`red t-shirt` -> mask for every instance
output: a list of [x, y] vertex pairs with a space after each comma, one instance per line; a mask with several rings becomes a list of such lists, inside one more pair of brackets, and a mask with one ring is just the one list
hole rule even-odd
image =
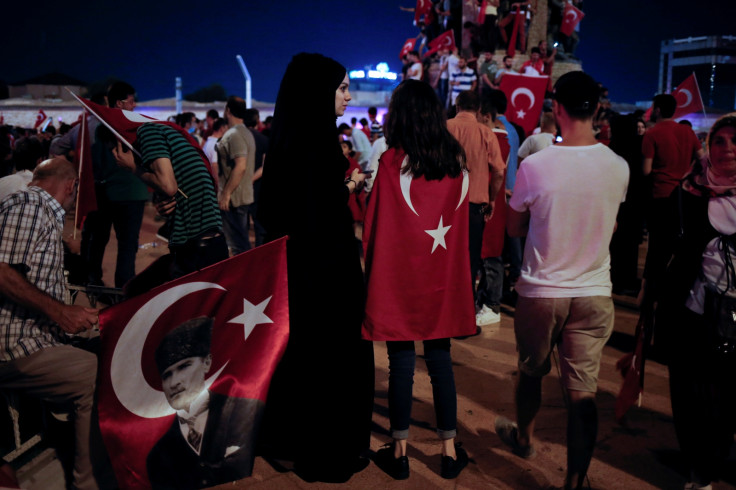
[[653, 158], [652, 169], [653, 187], [652, 194], [654, 198], [665, 198], [669, 196], [682, 178], [690, 168], [691, 164], [697, 153], [701, 148], [701, 144], [691, 128], [673, 121], [661, 121], [645, 133], [642, 145], [642, 151], [644, 158]]

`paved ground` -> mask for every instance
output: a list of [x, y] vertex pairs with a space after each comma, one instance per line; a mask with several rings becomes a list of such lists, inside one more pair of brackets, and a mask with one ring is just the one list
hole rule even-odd
[[[498, 415], [514, 418], [513, 394], [516, 371], [516, 357], [513, 330], [513, 309], [503, 309], [501, 325], [483, 329], [481, 335], [453, 343], [452, 350], [458, 395], [459, 438], [472, 459], [468, 467], [454, 482], [440, 478], [440, 446], [435, 434], [431, 389], [425, 366], [421, 360], [417, 363], [409, 450], [411, 477], [403, 482], [394, 481], [373, 464], [340, 487], [354, 489], [394, 487], [401, 488], [449, 488], [534, 489], [562, 485], [566, 466], [565, 434], [566, 412], [555, 367], [543, 383], [543, 406], [537, 422], [537, 456], [528, 462], [511, 454], [494, 433], [493, 422]], [[646, 387], [641, 406], [630, 411], [626, 428], [614, 422], [614, 403], [622, 381], [614, 363], [633, 346], [632, 336], [638, 313], [631, 306], [631, 299], [617, 298], [615, 333], [604, 350], [597, 401], [599, 409], [599, 429], [598, 442], [589, 472], [590, 487], [596, 489], [676, 489], [684, 487], [685, 479], [672, 424], [667, 371], [663, 365], [650, 360], [646, 368]], [[376, 391], [371, 449], [376, 450], [389, 441], [387, 401], [388, 365], [385, 344], [375, 343]], [[247, 488], [270, 489], [295, 488], [332, 488], [337, 485], [306, 483], [291, 472], [279, 473], [261, 458], [257, 458], [252, 478], [218, 488]], [[153, 219], [153, 210], [148, 208], [139, 242], [143, 244], [154, 242], [158, 224]], [[138, 258], [139, 269], [166, 252], [166, 245], [141, 249]], [[114, 266], [114, 246], [110, 244], [105, 262], [105, 282], [111, 285]], [[727, 481], [714, 485], [715, 489], [736, 489], [736, 464], [732, 464], [734, 470]], [[49, 489], [50, 485], [47, 480], [26, 487]], [[736, 448], [731, 453], [731, 462], [736, 463]]]

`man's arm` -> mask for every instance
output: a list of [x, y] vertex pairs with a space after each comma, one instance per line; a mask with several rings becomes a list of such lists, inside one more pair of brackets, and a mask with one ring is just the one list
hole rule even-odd
[[228, 211], [230, 208], [230, 199], [232, 194], [242, 180], [246, 172], [247, 166], [247, 160], [245, 156], [241, 156], [234, 159], [234, 166], [226, 183], [221, 193], [219, 200], [219, 206], [221, 210]]
[[112, 150], [113, 154], [119, 166], [128, 170], [134, 173], [147, 184], [153, 187], [162, 194], [171, 197], [175, 195], [178, 189], [178, 185], [176, 180], [171, 161], [169, 158], [157, 158], [151, 163], [152, 172], [148, 172], [140, 166], [136, 165], [133, 153], [124, 148], [119, 140], [116, 147]]
[[520, 213], [516, 211], [512, 208], [508, 207], [507, 221], [506, 224], [507, 232], [510, 237], [522, 237], [527, 236], [530, 218], [530, 213], [528, 210]]
[[25, 307], [42, 313], [62, 328], [65, 332], [76, 333], [90, 328], [98, 323], [98, 310], [91, 308], [87, 308], [76, 305], [65, 305], [45, 293], [32, 284], [20, 273], [8, 264], [0, 262], [0, 293], [8, 299]]

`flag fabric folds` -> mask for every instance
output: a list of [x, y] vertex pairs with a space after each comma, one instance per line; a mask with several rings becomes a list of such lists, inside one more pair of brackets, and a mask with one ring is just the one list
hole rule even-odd
[[[154, 486], [182, 488], [181, 478], [188, 478], [187, 488], [216, 485], [250, 475], [257, 430], [272, 375], [286, 347], [289, 333], [288, 298], [286, 264], [286, 237], [162, 285], [147, 293], [106, 309], [100, 313], [101, 345], [98, 394], [100, 429], [121, 488], [149, 488], [156, 474]], [[180, 357], [211, 355], [200, 399], [210, 399], [203, 433], [199, 439], [182, 436], [183, 415], [171, 406], [168, 397], [176, 397], [182, 389], [165, 395], [161, 360], [158, 348], [187, 322], [202, 317], [212, 318], [210, 349], [201, 350], [202, 342], [190, 342], [199, 349], [197, 354], [185, 354]], [[201, 445], [197, 455], [190, 439]], [[172, 352], [186, 351], [186, 347], [179, 347]], [[196, 402], [192, 402], [189, 409], [194, 412]], [[166, 459], [169, 452], [175, 461]], [[228, 463], [238, 463], [233, 469]]]
[[448, 49], [452, 51], [456, 48], [453, 30], [448, 30], [438, 36], [428, 43], [430, 48], [423, 56], [425, 57], [429, 56], [442, 49]]
[[36, 117], [36, 121], [34, 125], [34, 129], [36, 129], [42, 125], [45, 121], [47, 117], [45, 113], [42, 109], [40, 109]]
[[80, 123], [79, 135], [75, 151], [75, 163], [77, 167], [79, 181], [75, 215], [75, 228], [81, 230], [85, 219], [89, 212], [97, 210], [97, 206], [93, 170], [93, 165], [91, 155], [91, 147], [87, 111], [84, 111]]
[[406, 154], [396, 149], [389, 149], [382, 156], [369, 203], [364, 224], [363, 238], [366, 257], [367, 294], [366, 313], [362, 331], [363, 338], [370, 340], [410, 340], [443, 338], [470, 335], [476, 332], [475, 315], [469, 269], [468, 232], [468, 177], [464, 171], [462, 177], [430, 181], [401, 172]]
[[418, 25], [422, 16], [425, 16], [431, 12], [432, 8], [432, 4], [431, 0], [417, 0], [415, 9], [415, 13], [414, 22]]
[[520, 6], [517, 5], [515, 8], [515, 15], [513, 24], [512, 29], [512, 33], [509, 40], [507, 50], [507, 55], [514, 58], [516, 48], [517, 40], [521, 26], [521, 22], [525, 22], [524, 15], [521, 14]]
[[566, 2], [563, 14], [563, 21], [559, 31], [569, 37], [572, 35], [575, 29], [583, 18], [585, 14], [570, 3]]
[[696, 78], [694, 73], [693, 73], [683, 81], [672, 93], [677, 102], [676, 109], [673, 118], [677, 119], [691, 113], [703, 110], [704, 106]]
[[415, 49], [417, 39], [415, 38], [411, 38], [413, 39], [407, 39], [404, 44], [399, 54], [399, 59], [403, 60], [403, 59], [407, 54]]
[[543, 108], [544, 98], [548, 84], [548, 76], [528, 76], [509, 73], [505, 73], [501, 80], [500, 88], [508, 98], [508, 107], [505, 115], [507, 119], [522, 126], [528, 136], [537, 125]]

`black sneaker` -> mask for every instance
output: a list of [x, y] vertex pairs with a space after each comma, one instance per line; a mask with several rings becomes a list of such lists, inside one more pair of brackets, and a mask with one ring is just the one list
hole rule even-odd
[[469, 461], [468, 454], [460, 445], [460, 443], [456, 443], [456, 459], [446, 456], [441, 456], [441, 477], [447, 479], [455, 479], [467, 465]]
[[394, 457], [394, 444], [391, 442], [375, 453], [374, 461], [379, 468], [396, 480], [404, 480], [408, 479], [410, 474], [408, 457], [404, 456], [397, 458]]

